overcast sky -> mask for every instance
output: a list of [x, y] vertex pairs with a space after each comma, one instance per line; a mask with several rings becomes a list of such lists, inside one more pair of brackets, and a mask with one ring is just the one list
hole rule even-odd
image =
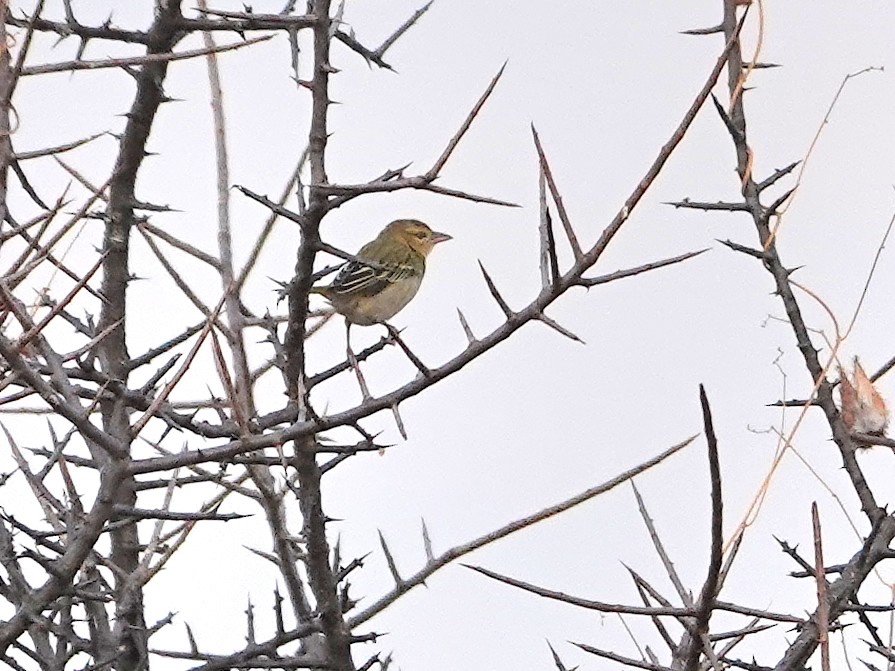
[[[771, 465], [782, 415], [767, 403], [808, 394], [809, 380], [767, 273], [757, 262], [717, 244], [719, 237], [754, 246], [756, 234], [748, 216], [675, 210], [666, 200], [734, 200], [739, 190], [733, 148], [720, 119], [708, 105], [654, 186], [591, 275], [709, 247], [709, 253], [674, 267], [562, 297], [548, 313], [587, 342], [581, 346], [535, 323], [443, 384], [401, 406], [409, 438], [402, 442], [389, 413], [374, 416], [365, 427], [397, 445], [384, 455], [357, 456], [325, 477], [324, 504], [346, 558], [374, 551], [354, 580], [353, 595], [370, 603], [391, 586], [378, 545], [377, 529], [387, 537], [402, 573], [416, 572], [425, 560], [419, 521], [424, 516], [437, 552], [600, 483], [701, 430], [697, 385], [706, 385], [720, 442], [727, 536], [735, 530]], [[496, 71], [507, 61], [504, 77], [445, 170], [438, 184], [516, 202], [521, 208], [499, 208], [410, 191], [360, 198], [325, 218], [324, 239], [353, 252], [393, 218], [416, 217], [455, 237], [433, 253], [421, 293], [394, 321], [423, 362], [436, 367], [466, 346], [456, 312], [461, 307], [475, 334], [489, 333], [503, 318], [477, 270], [481, 260], [513, 308], [528, 304], [539, 291], [537, 162], [528, 125], [535, 123], [582, 245], [594, 243], [679, 122], [724, 47], [722, 36], [694, 37], [678, 33], [719, 23], [722, 2], [563, 2], [440, 0], [386, 55], [397, 73], [370, 68], [357, 55], [337, 44], [328, 164], [331, 181], [354, 184], [411, 162], [409, 173], [428, 169]], [[850, 81], [820, 138], [780, 230], [780, 252], [784, 261], [847, 325], [895, 205], [893, 35], [895, 12], [890, 2], [766, 2], [761, 60], [784, 66], [752, 73], [745, 101], [757, 178], [804, 156], [844, 76], [869, 67], [880, 67]], [[403, 671], [551, 669], [548, 638], [569, 666], [607, 668], [607, 664], [565, 643], [569, 639], [638, 656], [620, 621], [516, 591], [459, 566], [449, 566], [370, 624]], [[866, 527], [821, 417], [810, 413], [793, 444], [818, 478], [793, 454], [786, 455], [721, 598], [798, 615], [814, 607], [813, 584], [785, 577], [796, 565], [779, 551], [772, 535], [810, 547], [810, 502], [820, 504], [829, 564], [846, 561], [860, 546], [828, 484], [864, 533]], [[466, 558], [470, 562], [572, 595], [637, 604], [624, 562], [673, 597], [627, 486]], [[256, 517], [202, 528], [148, 592], [150, 621], [176, 609], [176, 624], [154, 639], [155, 647], [186, 647], [185, 620], [203, 648], [240, 647], [247, 598], [269, 628], [275, 574], [243, 546], [270, 549], [260, 512], [241, 501], [232, 508]], [[309, 95], [290, 80], [288, 40], [279, 35], [268, 43], [221, 56], [233, 183], [277, 197], [305, 144]], [[138, 179], [138, 198], [178, 209], [151, 220], [213, 253], [215, 249], [215, 188], [208, 86], [203, 60], [172, 64], [165, 92], [180, 101], [162, 107], [148, 147], [153, 151]], [[134, 88], [127, 73], [102, 71], [26, 79], [17, 93], [17, 151], [59, 144], [96, 131], [121, 131]], [[709, 502], [703, 439], [636, 481], [686, 585], [698, 592], [707, 566]], [[138, 353], [200, 318], [136, 238], [131, 300], [140, 307], [129, 323], [131, 353]], [[895, 262], [886, 248], [856, 326], [841, 350], [845, 359], [858, 354], [871, 371], [893, 356]], [[274, 280], [289, 280], [299, 234], [283, 222], [247, 289], [247, 305], [257, 313], [277, 310]], [[418, 2], [348, 0], [343, 17], [362, 42], [375, 47], [417, 8]], [[115, 4], [115, 23], [138, 29], [148, 25], [150, 3], [75, 2], [82, 23], [101, 22]], [[397, 350], [364, 369], [375, 396], [411, 380], [416, 371]], [[65, 159], [97, 183], [108, 174], [118, 145], [107, 137]], [[243, 261], [268, 211], [233, 192], [235, 235]], [[881, 447], [860, 456], [881, 503], [891, 503], [895, 456]], [[311, 341], [311, 371], [323, 369], [344, 355], [344, 330], [333, 322]], [[793, 633], [779, 626], [740, 652], [772, 666]], [[333, 411], [354, 406], [361, 398], [352, 378], [314, 392]], [[49, 160], [31, 175], [49, 198], [70, 179]], [[76, 43], [40, 40], [32, 62], [71, 59]], [[196, 375], [180, 387], [181, 400], [221, 389], [213, 376]], [[884, 566], [863, 597], [877, 604], [886, 601], [893, 568]], [[213, 306], [221, 289], [215, 276], [197, 266], [190, 276]], [[646, 620], [628, 619], [632, 631], [666, 660], [661, 641]], [[818, 305], [801, 294], [810, 327], [832, 334], [832, 325]], [[88, 45], [87, 58], [136, 53], [99, 42]], [[79, 242], [86, 264], [102, 230], [94, 223]], [[379, 328], [353, 329], [355, 350], [380, 338]], [[757, 6], [747, 32], [747, 55], [755, 46]], [[284, 3], [255, 0], [254, 11], [275, 12]], [[895, 400], [895, 377], [879, 383], [883, 395]], [[745, 620], [719, 616], [717, 628], [744, 626]], [[159, 315], [160, 294], [177, 308]], [[272, 390], [267, 407], [279, 407], [283, 398]], [[198, 35], [180, 48], [199, 47]], [[258, 345], [256, 362], [270, 353]], [[571, 257], [561, 245], [563, 269]]]

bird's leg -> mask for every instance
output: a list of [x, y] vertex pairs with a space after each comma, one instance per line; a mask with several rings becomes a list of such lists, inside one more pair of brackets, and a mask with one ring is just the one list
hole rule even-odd
[[364, 403], [372, 398], [360, 368], [359, 363], [351, 347], [350, 340], [350, 331], [351, 323], [346, 318], [346, 335], [347, 357], [349, 364], [355, 372], [362, 394]]
[[424, 377], [430, 377], [431, 373], [430, 369], [423, 364], [421, 360], [417, 357], [403, 341], [400, 337], [398, 329], [386, 322], [381, 322], [387, 329], [391, 337], [399, 346], [403, 350], [405, 354]]

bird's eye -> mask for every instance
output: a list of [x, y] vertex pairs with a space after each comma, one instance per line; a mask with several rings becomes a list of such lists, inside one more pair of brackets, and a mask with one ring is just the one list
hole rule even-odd
[[421, 231], [415, 234], [418, 239], [422, 240], [426, 238], [427, 237], [427, 233], [425, 231]]

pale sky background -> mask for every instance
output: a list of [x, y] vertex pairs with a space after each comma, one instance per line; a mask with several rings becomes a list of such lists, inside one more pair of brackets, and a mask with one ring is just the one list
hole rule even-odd
[[[419, 521], [425, 517], [437, 553], [606, 480], [701, 430], [697, 387], [706, 384], [721, 446], [726, 536], [733, 532], [767, 472], [776, 448], [780, 412], [765, 404], [807, 394], [809, 380], [767, 273], [756, 261], [722, 247], [716, 237], [754, 245], [756, 234], [748, 216], [675, 210], [664, 201], [734, 199], [738, 192], [733, 147], [710, 104], [591, 276], [710, 246], [712, 251], [682, 265], [563, 297], [547, 313], [587, 341], [584, 347], [534, 323], [453, 377], [401, 406], [410, 439], [402, 443], [387, 412], [364, 422], [395, 445], [385, 456], [359, 455], [324, 477], [324, 504], [346, 559], [374, 551], [352, 581], [363, 608], [391, 586], [378, 545], [377, 528], [387, 537], [402, 573], [413, 574], [425, 561]], [[458, 306], [480, 336], [498, 326], [501, 316], [477, 268], [481, 259], [513, 308], [527, 304], [537, 294], [537, 165], [528, 124], [535, 122], [581, 243], [589, 247], [620, 207], [678, 123], [723, 48], [722, 36], [684, 37], [679, 31], [718, 24], [721, 1], [628, 3], [439, 0], [386, 57], [400, 74], [373, 69], [341, 45], [334, 45], [333, 107], [327, 169], [333, 182], [354, 184], [413, 161], [408, 173], [426, 171], [504, 60], [509, 62], [503, 79], [444, 172], [439, 184], [517, 202], [521, 209], [503, 209], [413, 191], [359, 198], [325, 219], [324, 238], [353, 251], [393, 218], [417, 217], [456, 238], [433, 253], [423, 290], [394, 321], [423, 362], [438, 366], [465, 347]], [[804, 156], [844, 75], [872, 66], [887, 68], [850, 81], [818, 143], [779, 236], [781, 258], [847, 325], [894, 207], [895, 8], [889, 2], [766, 2], [762, 59], [785, 67], [752, 73], [746, 108], [757, 178]], [[565, 643], [571, 640], [638, 656], [619, 619], [549, 602], [450, 565], [372, 622], [371, 629], [389, 636], [355, 650], [358, 663], [381, 648], [405, 671], [552, 669], [548, 638], [570, 668], [615, 668]], [[820, 504], [828, 563], [845, 562], [860, 546], [828, 485], [865, 533], [866, 527], [820, 415], [809, 414], [793, 444], [822, 481], [791, 453], [784, 459], [721, 599], [797, 615], [814, 608], [814, 584], [785, 577], [796, 565], [778, 550], [773, 534], [810, 553], [810, 502]], [[622, 561], [673, 598], [627, 485], [548, 522], [502, 541], [463, 560], [570, 594], [612, 602], [639, 603]], [[186, 648], [183, 622], [189, 622], [202, 650], [226, 652], [242, 645], [246, 599], [257, 605], [259, 640], [271, 634], [274, 572], [242, 546], [270, 549], [262, 514], [243, 501], [226, 507], [254, 518], [203, 525], [147, 593], [150, 621], [177, 610], [175, 624], [153, 639], [153, 647]], [[268, 43], [221, 56], [233, 183], [277, 197], [304, 146], [310, 97], [290, 80], [288, 41], [279, 35]], [[172, 63], [165, 91], [180, 101], [162, 107], [138, 183], [138, 198], [179, 209], [151, 221], [215, 253], [215, 181], [205, 62]], [[21, 126], [12, 140], [18, 152], [53, 145], [104, 130], [121, 131], [134, 88], [127, 73], [106, 71], [26, 79], [16, 95]], [[685, 583], [698, 593], [708, 558], [709, 490], [703, 439], [636, 481]], [[132, 290], [131, 353], [139, 353], [199, 319], [135, 233]], [[871, 372], [893, 355], [895, 261], [887, 248], [844, 356], [859, 354]], [[247, 290], [247, 303], [258, 313], [276, 309], [275, 284], [291, 276], [298, 230], [282, 221]], [[363, 43], [375, 47], [416, 9], [419, 2], [349, 0], [343, 17]], [[74, 4], [82, 23], [100, 23], [114, 4], [116, 25], [147, 27], [152, 3], [90, 2]], [[365, 367], [374, 396], [402, 385], [416, 372], [398, 350]], [[64, 158], [97, 183], [110, 171], [118, 145], [107, 137]], [[235, 239], [244, 259], [268, 211], [233, 192]], [[860, 456], [880, 501], [892, 505], [895, 456], [879, 447]], [[311, 341], [311, 370], [322, 370], [344, 355], [344, 330], [333, 322]], [[793, 633], [779, 626], [740, 648], [740, 657], [773, 666]], [[50, 160], [25, 166], [42, 195], [51, 200], [70, 178]], [[361, 399], [352, 377], [314, 393], [335, 412]], [[219, 280], [179, 255], [173, 257], [213, 306], [219, 297]], [[71, 59], [77, 43], [42, 39], [35, 48], [32, 63]], [[180, 399], [221, 387], [208, 367], [182, 384]], [[635, 635], [667, 661], [664, 646], [647, 619], [627, 619]], [[102, 228], [93, 222], [73, 249], [90, 266]], [[815, 303], [800, 294], [810, 327], [832, 333], [831, 324]], [[92, 41], [86, 58], [139, 53]], [[882, 582], [870, 580], [862, 598], [877, 604], [890, 598]], [[379, 328], [355, 328], [355, 350], [380, 338]], [[718, 616], [712, 630], [744, 626], [747, 619]], [[18, 502], [12, 487], [0, 489], [0, 504], [13, 511]], [[255, 12], [277, 12], [283, 3], [255, 0]], [[747, 31], [747, 55], [755, 45], [756, 6]], [[878, 384], [885, 397], [895, 400], [895, 376]], [[280, 407], [283, 398], [273, 383], [266, 408]], [[851, 642], [851, 653], [871, 660], [860, 641]], [[188, 509], [192, 500], [182, 494], [173, 508]], [[881, 579], [895, 580], [892, 566], [882, 566]], [[199, 35], [178, 48], [197, 48]], [[256, 361], [270, 353], [259, 344]]]

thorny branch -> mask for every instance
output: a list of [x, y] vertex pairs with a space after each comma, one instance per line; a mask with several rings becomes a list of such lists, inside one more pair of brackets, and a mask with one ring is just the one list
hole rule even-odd
[[[709, 210], [716, 209], [745, 212], [750, 214], [758, 236], [759, 248], [755, 250], [730, 242], [723, 243], [733, 250], [743, 252], [758, 259], [774, 280], [776, 293], [781, 299], [807, 370], [815, 385], [813, 396], [804, 406], [813, 405], [822, 409], [854, 491], [872, 527], [862, 547], [842, 569], [834, 583], [819, 585], [820, 605], [776, 665], [777, 671], [801, 669], [827, 634], [828, 628], [845, 612], [860, 586], [879, 562], [886, 557], [886, 549], [895, 537], [895, 519], [878, 505], [855, 455], [857, 443], [843, 422], [833, 398], [834, 383], [827, 379], [826, 370], [813, 343], [791, 280], [791, 271], [782, 262], [777, 247], [776, 231], [771, 223], [778, 220], [782, 206], [793, 192], [789, 189], [767, 206], [762, 203], [763, 192], [788, 175], [799, 163], [794, 162], [763, 180], [757, 182], [752, 174], [753, 152], [747, 131], [743, 94], [747, 69], [738, 39], [728, 61], [729, 104], [726, 108], [717, 102], [716, 108], [736, 150], [738, 172], [743, 200], [739, 202], [713, 204], [683, 200], [673, 205]], [[723, 0], [724, 18], [719, 27], [708, 32], [722, 32], [729, 41], [738, 29], [736, 0]], [[828, 663], [826, 649], [823, 660]]]
[[[689, 252], [616, 271], [590, 275], [684, 137], [726, 65], [733, 98], [729, 111], [719, 109], [737, 148], [743, 203], [679, 201], [677, 207], [750, 213], [759, 233], [760, 249], [728, 246], [761, 259], [775, 280], [837, 444], [873, 531], [824, 592], [830, 625], [849, 607], [855, 591], [877, 562], [891, 556], [892, 522], [877, 505], [853, 456], [856, 438], [844, 430], [775, 245], [769, 222], [785, 198], [763, 207], [758, 197], [791, 173], [796, 163], [754, 183], [741, 100], [742, 55], [734, 0], [727, 1], [724, 24], [703, 33], [724, 32], [726, 45], [682, 120], [619, 210], [589, 249], [580, 242], [540, 136], [532, 129], [541, 183], [541, 290], [523, 307], [515, 308], [500, 294], [501, 279], [483, 269], [483, 290], [492, 296], [505, 320], [488, 335], [477, 337], [459, 312], [468, 345], [437, 368], [424, 365], [394, 332], [357, 356], [363, 361], [398, 343], [424, 374], [387, 393], [332, 414], [311, 404], [310, 388], [352, 370], [348, 360], [312, 374], [306, 344], [327, 316], [309, 310], [308, 289], [322, 274], [320, 252], [353, 258], [321, 239], [321, 223], [330, 212], [365, 195], [411, 189], [498, 206], [515, 206], [507, 200], [441, 186], [437, 180], [495, 91], [505, 68], [500, 68], [426, 171], [408, 176], [401, 167], [359, 184], [344, 184], [329, 175], [331, 89], [333, 45], [388, 70], [385, 54], [426, 13], [432, 3], [421, 6], [377, 47], [366, 46], [342, 20], [343, 5], [313, 0], [298, 14], [292, 1], [280, 15], [219, 10], [200, 0], [196, 15], [183, 16], [179, 0], [162, 1], [146, 31], [80, 23], [69, 0], [63, 0], [63, 19], [47, 19], [40, 1], [31, 15], [19, 15], [0, 0], [6, 21], [21, 41], [15, 63], [8, 47], [0, 53], [0, 156], [0, 244], [20, 245], [23, 250], [0, 279], [0, 387], [4, 412], [42, 411], [67, 421], [64, 436], [49, 422], [47, 447], [22, 446], [9, 428], [2, 427], [20, 471], [0, 477], [0, 488], [11, 477], [24, 478], [48, 522], [36, 529], [10, 513], [0, 521], [0, 594], [15, 610], [0, 626], [0, 659], [17, 669], [19, 656], [44, 668], [62, 668], [79, 654], [90, 657], [90, 668], [145, 669], [152, 655], [199, 662], [201, 669], [285, 667], [354, 670], [390, 664], [378, 655], [356, 665], [352, 647], [377, 637], [357, 630], [433, 574], [457, 559], [601, 494], [681, 450], [689, 440], [595, 488], [437, 554], [424, 524], [425, 565], [405, 578], [382, 535], [382, 548], [395, 585], [361, 609], [349, 594], [348, 576], [363, 566], [362, 558], [345, 563], [330, 536], [323, 476], [354, 455], [385, 449], [361, 423], [449, 378], [535, 320], [574, 340], [578, 337], [545, 312], [575, 286], [589, 288], [687, 261], [706, 250]], [[143, 591], [198, 526], [242, 518], [244, 513], [220, 510], [232, 498], [262, 507], [272, 548], [249, 548], [257, 558], [271, 562], [286, 585], [285, 595], [275, 590], [273, 632], [262, 636], [252, 603], [246, 611], [247, 642], [229, 654], [203, 650], [189, 628], [184, 650], [151, 649], [149, 639], [173, 618], [146, 623]], [[217, 70], [217, 54], [234, 50], [239, 58], [278, 34], [288, 36], [298, 88], [309, 108], [307, 147], [277, 202], [240, 189], [271, 212], [241, 271], [234, 256], [222, 73]], [[100, 136], [15, 153], [11, 141], [16, 82], [60, 71], [86, 78], [111, 67], [132, 75], [136, 88], [110, 178], [95, 180], [55, 159], [90, 195], [64, 223], [68, 192], [48, 209], [28, 183], [19, 163], [78, 149]], [[157, 116], [168, 99], [163, 88], [169, 69], [198, 56], [207, 58], [217, 158], [218, 249], [211, 253], [158, 221], [172, 208], [137, 199], [136, 188]], [[698, 599], [677, 608], [632, 571], [644, 606], [630, 607], [571, 597], [478, 568], [478, 572], [529, 591], [587, 608], [649, 616], [686, 670], [702, 664], [756, 667], [730, 658], [729, 649], [744, 637], [765, 630], [760, 619], [798, 624], [802, 631], [779, 668], [801, 668], [826, 626], [817, 615], [809, 619], [739, 606], [717, 599], [727, 571], [721, 551], [721, 492], [717, 448], [707, 401], [702, 395], [712, 486], [712, 526], [709, 571]], [[206, 318], [131, 354], [128, 290], [135, 279], [130, 244], [135, 228], [143, 235], [157, 263]], [[295, 223], [302, 234], [284, 315], [253, 311], [244, 290], [279, 220]], [[214, 363], [219, 391], [187, 400], [170, 398], [175, 385], [192, 370], [201, 351]], [[102, 252], [87, 271], [65, 254], [64, 241], [96, 221], [103, 227]], [[76, 59], [57, 63], [32, 63], [29, 47], [36, 32], [79, 41]], [[210, 300], [168, 257], [182, 254], [220, 277], [220, 294]], [[261, 409], [255, 391], [270, 370], [279, 374], [286, 400], [282, 407]], [[68, 292], [47, 286], [32, 306], [23, 297], [47, 265], [74, 283]], [[128, 45], [139, 55], [85, 61], [85, 48], [92, 39]], [[11, 169], [39, 214], [16, 217], [9, 204], [7, 178]], [[753, 620], [734, 632], [709, 633], [714, 610], [748, 616]], [[174, 500], [185, 489], [206, 493], [203, 503], [191, 511], [176, 507]], [[643, 668], [663, 668], [654, 657], [642, 662], [580, 644], [582, 649]], [[555, 236], [564, 236], [573, 253], [572, 265], [561, 269]], [[258, 332], [272, 351], [258, 364], [253, 349]], [[361, 436], [332, 443], [325, 433], [341, 427]], [[186, 37], [202, 33], [202, 49], [176, 50]], [[674, 645], [667, 627], [677, 621], [686, 631], [681, 643]], [[219, 46], [212, 35], [237, 34], [242, 40]], [[299, 530], [287, 512], [296, 499], [302, 520]], [[58, 335], [59, 323], [76, 332], [77, 344]], [[310, 54], [299, 48], [298, 33], [310, 38]], [[35, 566], [34, 574], [21, 570], [26, 558]], [[95, 268], [102, 269], [102, 285], [95, 287]], [[300, 650], [284, 654], [284, 647], [296, 641]], [[298, 203], [297, 212], [287, 208], [290, 194]], [[557, 669], [566, 668], [550, 646]], [[321, 464], [317, 454], [336, 455]]]

